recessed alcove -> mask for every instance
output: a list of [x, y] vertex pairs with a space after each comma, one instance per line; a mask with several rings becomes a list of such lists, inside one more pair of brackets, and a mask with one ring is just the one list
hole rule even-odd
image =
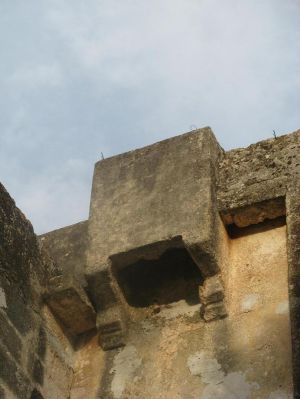
[[[269, 397], [269, 392], [282, 388], [286, 396], [290, 395], [292, 384], [291, 378], [292, 374], [291, 327], [289, 309], [288, 274], [287, 244], [286, 219], [283, 215], [275, 218], [262, 220], [262, 222], [241, 227], [233, 223], [227, 226], [227, 231], [229, 235], [226, 284], [226, 300], [228, 313], [232, 321], [232, 326], [229, 339], [230, 350], [239, 353], [239, 362], [247, 370], [251, 368], [259, 370], [262, 365], [267, 379], [260, 379], [260, 375], [255, 376], [256, 380], [261, 386], [261, 397]], [[246, 220], [247, 215], [239, 214], [240, 220]]]
[[265, 220], [262, 222], [256, 224], [252, 224], [245, 227], [240, 227], [233, 223], [226, 226], [229, 237], [232, 239], [262, 232], [274, 229], [286, 225], [286, 218], [285, 216], [281, 216], [271, 220], [269, 219]]
[[276, 198], [262, 201], [248, 205], [242, 207], [229, 210], [223, 210], [220, 215], [225, 225], [228, 226], [232, 225], [237, 227], [242, 228], [252, 225], [256, 225], [268, 220], [272, 220], [279, 219], [286, 216], [286, 212], [285, 197], [280, 197]]
[[166, 305], [181, 300], [185, 300], [190, 306], [199, 303], [199, 293], [198, 288], [203, 280], [200, 270], [191, 257], [185, 248], [177, 248], [167, 250], [161, 255], [159, 259], [151, 260], [146, 260], [142, 259], [124, 268], [115, 271], [116, 278], [126, 300], [131, 307], [144, 308], [153, 305]]

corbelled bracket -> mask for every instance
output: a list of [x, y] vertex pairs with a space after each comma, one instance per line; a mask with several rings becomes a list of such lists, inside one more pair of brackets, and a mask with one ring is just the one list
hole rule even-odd
[[50, 279], [49, 283], [48, 292], [45, 297], [46, 302], [54, 314], [62, 323], [69, 332], [74, 336], [84, 333], [96, 327], [96, 313], [86, 293], [77, 280], [69, 276], [58, 275]]
[[202, 306], [202, 316], [205, 321], [211, 321], [220, 319], [226, 317], [227, 313], [226, 308], [224, 302], [224, 290], [220, 275], [214, 275], [214, 276], [206, 278], [202, 286], [200, 286], [199, 293]]

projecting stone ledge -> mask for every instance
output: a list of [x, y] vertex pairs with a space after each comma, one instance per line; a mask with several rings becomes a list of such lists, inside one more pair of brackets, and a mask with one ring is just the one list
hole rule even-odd
[[129, 254], [122, 261], [130, 264], [135, 250], [150, 244], [168, 241], [174, 237], [181, 236], [183, 241], [201, 266], [206, 274], [213, 274], [218, 269], [215, 246], [217, 212], [215, 191], [218, 160], [222, 151], [217, 142], [210, 128], [205, 128], [169, 139], [144, 148], [99, 161], [95, 166], [88, 231], [89, 235], [89, 249], [87, 255], [87, 275], [93, 274], [108, 264], [108, 259], [119, 254]]
[[97, 327], [99, 334], [99, 342], [101, 346], [104, 350], [108, 350], [117, 348], [125, 345], [126, 339], [126, 323], [122, 311], [119, 307], [115, 306], [110, 308], [106, 310], [105, 314], [98, 313], [97, 320]]
[[188, 133], [133, 151], [99, 161], [95, 166], [88, 229], [89, 246], [87, 252], [87, 261], [86, 276], [91, 296], [98, 312], [97, 321], [101, 343], [108, 341], [108, 331], [115, 330], [114, 334], [123, 337], [125, 330], [118, 317], [112, 317], [111, 307], [123, 309], [126, 315], [126, 304], [115, 277], [118, 271], [135, 263], [142, 259], [153, 260], [157, 259], [166, 251], [180, 246], [186, 249], [199, 268], [204, 278], [212, 276], [220, 272], [219, 251], [219, 231], [221, 223], [216, 204], [216, 181], [218, 164], [222, 151], [209, 127]]
[[88, 221], [83, 221], [76, 224], [55, 230], [39, 236], [39, 240], [43, 247], [50, 255], [60, 272], [59, 274], [74, 276], [83, 286], [86, 282], [84, 276], [86, 260], [86, 252], [88, 244], [87, 240], [88, 236], [87, 231]]
[[75, 279], [70, 277], [66, 278], [63, 276], [57, 276], [50, 279], [48, 292], [46, 296], [46, 302], [54, 314], [62, 323], [72, 335], [78, 335], [88, 331], [96, 327], [96, 314], [84, 290]]

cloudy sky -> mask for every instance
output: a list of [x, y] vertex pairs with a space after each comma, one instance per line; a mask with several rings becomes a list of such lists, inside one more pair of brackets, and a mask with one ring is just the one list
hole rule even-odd
[[38, 234], [87, 218], [94, 162], [101, 158], [101, 151], [105, 157], [139, 147], [187, 131], [194, 127], [211, 126], [224, 149], [243, 146], [272, 136], [273, 128], [280, 135], [300, 128], [300, 0], [294, 0], [25, 0], [0, 0], [0, 179], [33, 224]]

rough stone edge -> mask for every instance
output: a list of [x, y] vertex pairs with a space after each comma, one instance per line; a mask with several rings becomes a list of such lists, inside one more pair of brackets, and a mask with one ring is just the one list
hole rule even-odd
[[287, 192], [286, 202], [287, 214], [287, 244], [288, 266], [289, 296], [291, 327], [292, 353], [293, 382], [294, 386], [294, 399], [300, 399], [300, 187], [294, 188], [294, 187]]

